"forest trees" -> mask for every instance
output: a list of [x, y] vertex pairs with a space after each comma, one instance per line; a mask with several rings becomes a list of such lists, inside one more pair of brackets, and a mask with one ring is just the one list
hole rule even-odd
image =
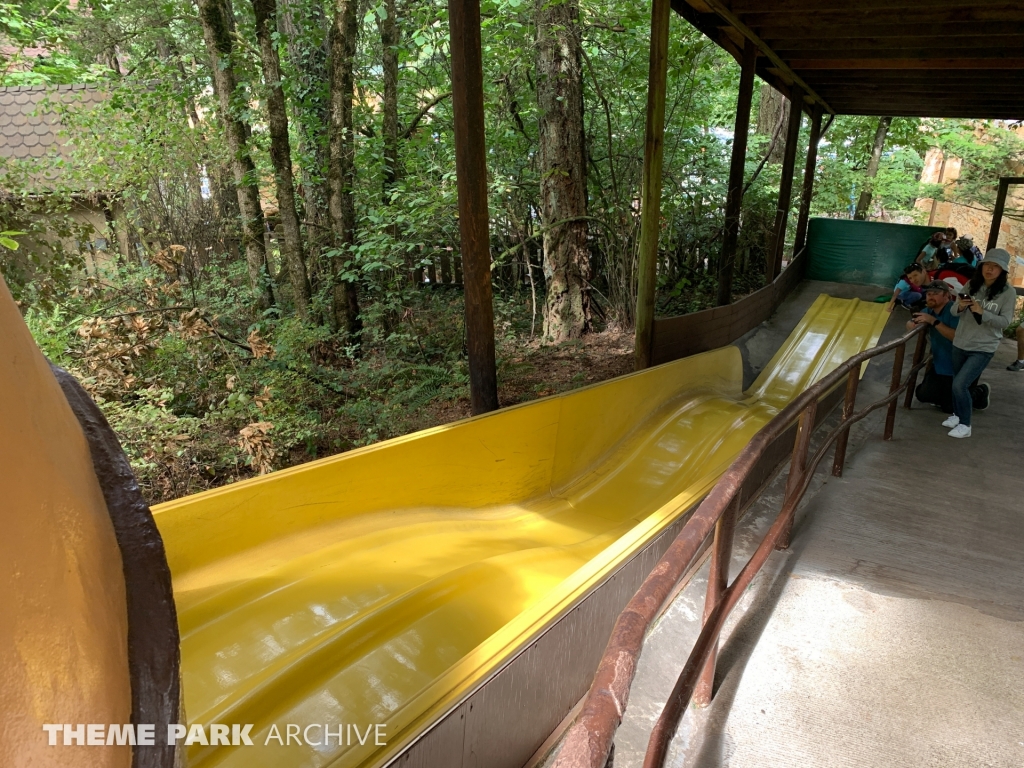
[[351, 260], [356, 238], [356, 217], [354, 193], [355, 161], [353, 105], [354, 95], [354, 71], [358, 29], [356, 0], [335, 0], [334, 19], [331, 30], [330, 57], [329, 168], [328, 172], [329, 210], [335, 249], [332, 261], [335, 283], [332, 295], [332, 304], [335, 323], [346, 328], [351, 338], [357, 339], [361, 328], [357, 291], [353, 277], [341, 273], [346, 263]]
[[[71, 250], [51, 252], [27, 235], [16, 252], [0, 246], [0, 269], [48, 356], [81, 374], [123, 436], [145, 481], [167, 496], [426, 426], [432, 407], [449, 417], [469, 378], [462, 281], [447, 0], [196, 0], [82, 0], [0, 0], [0, 78], [3, 86], [76, 85], [104, 93], [95, 109], [58, 104], [67, 135], [66, 153], [19, 163], [0, 159], [0, 231], [56, 232]], [[480, 0], [486, 172], [477, 174], [490, 229], [481, 246], [491, 256], [499, 396], [530, 367], [530, 355], [569, 352], [541, 346], [609, 328], [615, 338], [629, 338], [635, 304], [651, 7], [623, 0]], [[668, 39], [663, 188], [657, 254], [656, 313], [663, 316], [703, 310], [716, 302], [739, 68], [734, 59], [674, 13]], [[918, 182], [925, 154], [932, 145], [965, 160], [955, 195], [985, 205], [996, 178], [1024, 159], [1024, 142], [1012, 126], [895, 117], [872, 164], [878, 117], [841, 116], [832, 121], [820, 148], [812, 215], [849, 217], [870, 183], [867, 217], [913, 222], [915, 199], [941, 193]], [[783, 151], [784, 102], [768, 87], [755, 89], [756, 129], [751, 130], [733, 288], [737, 296], [762, 287], [782, 172], [769, 153]], [[75, 216], [85, 203], [105, 199], [117, 248]], [[45, 196], [36, 194], [30, 182], [42, 171], [57, 181]]]
[[[198, 13], [186, 0], [170, 0], [158, 10], [141, 0], [114, 0], [83, 15], [63, 7], [34, 36], [65, 41], [60, 56], [7, 76], [71, 82], [81, 77], [128, 94], [148, 88], [148, 100], [163, 98], [192, 124], [192, 171], [185, 180], [197, 220], [210, 207], [222, 223], [234, 219], [258, 310], [276, 306], [273, 316], [322, 322], [354, 341], [379, 300], [387, 334], [409, 305], [404, 290], [458, 280], [460, 263], [453, 174], [454, 156], [446, 2], [397, 0], [248, 0], [201, 0]], [[544, 321], [541, 338], [555, 342], [578, 337], [606, 322], [629, 327], [635, 298], [635, 262], [649, 19], [643, 8], [614, 0], [483, 0], [484, 80], [494, 279], [500, 291], [525, 292]], [[666, 188], [658, 283], [659, 312], [681, 312], [708, 306], [714, 296], [737, 69], [735, 61], [673, 15], [667, 113]], [[818, 210], [841, 211], [853, 185], [863, 192], [869, 136], [863, 136], [863, 119], [839, 119], [830, 134], [845, 137], [822, 151], [824, 190]], [[771, 161], [745, 196], [744, 220], [754, 223], [740, 235], [737, 291], [753, 289], [763, 277], [760, 242], [779, 178]], [[882, 177], [875, 185], [886, 200], [890, 155], [908, 149], [897, 170], [924, 152], [916, 121], [896, 119], [878, 163]], [[767, 86], [760, 91], [759, 121], [749, 161], [756, 164], [784, 121], [784, 102]], [[150, 126], [123, 124], [119, 136], [135, 136], [104, 155], [128, 167], [158, 154]], [[177, 214], [166, 210], [159, 223], [136, 220], [139, 247], [180, 238]], [[191, 258], [230, 247], [230, 237], [187, 244]], [[149, 179], [130, 182], [126, 194], [156, 202]], [[182, 149], [164, 135], [158, 144], [169, 157]], [[128, 120], [128, 112], [112, 108], [107, 118]], [[776, 140], [770, 154], [781, 153], [784, 142]]]
[[893, 119], [890, 115], [879, 118], [865, 175], [864, 186], [859, 196], [854, 215], [855, 220], [865, 220], [872, 198], [872, 186], [877, 175], [886, 137]]
[[234, 25], [225, 5], [226, 0], [199, 0], [199, 14], [204, 39], [211, 62], [211, 76], [213, 89], [219, 100], [220, 114], [230, 154], [230, 160], [242, 223], [242, 237], [251, 288], [258, 298], [259, 306], [266, 308], [275, 302], [267, 270], [267, 260], [264, 241], [264, 220], [255, 165], [251, 155], [248, 141], [251, 130], [240, 114], [241, 108], [238, 104], [237, 83], [232, 58], [234, 45], [232, 29]]
[[536, 56], [538, 110], [540, 114], [539, 146], [540, 168], [540, 208], [544, 227], [543, 242], [544, 273], [547, 284], [544, 318], [544, 337], [557, 342], [580, 337], [590, 329], [591, 317], [589, 288], [590, 262], [587, 241], [587, 190], [581, 40], [578, 3], [574, 0], [536, 0], [537, 51]]
[[275, 0], [252, 0], [255, 22], [256, 36], [258, 40], [265, 86], [270, 142], [270, 155], [273, 166], [282, 231], [282, 256], [289, 272], [296, 312], [301, 319], [308, 320], [310, 299], [310, 286], [306, 268], [303, 245], [295, 199], [288, 120], [275, 32], [277, 28], [277, 6]]

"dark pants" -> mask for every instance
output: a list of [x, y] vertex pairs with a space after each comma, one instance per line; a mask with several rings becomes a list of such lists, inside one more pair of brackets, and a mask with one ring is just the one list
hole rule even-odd
[[991, 360], [994, 353], [986, 352], [966, 351], [954, 346], [952, 352], [954, 374], [952, 388], [953, 396], [954, 412], [959, 418], [962, 425], [971, 426], [974, 396], [973, 391], [980, 376]]
[[[938, 406], [944, 412], [950, 414], [954, 412], [953, 384], [954, 377], [937, 374], [933, 367], [929, 365], [920, 384], [916, 387], [915, 394], [920, 402]], [[973, 408], [984, 404], [984, 393], [978, 386], [977, 378], [969, 387]]]
[[909, 307], [916, 304], [922, 300], [923, 296], [922, 292], [911, 290], [907, 290], [900, 293], [897, 300], [905, 306]]

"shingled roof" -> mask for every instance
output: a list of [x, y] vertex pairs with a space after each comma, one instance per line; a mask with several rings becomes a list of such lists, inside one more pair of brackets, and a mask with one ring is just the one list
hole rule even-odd
[[[6, 160], [26, 160], [39, 159], [52, 155], [67, 157], [65, 149], [66, 140], [61, 122], [60, 107], [88, 107], [101, 103], [106, 97], [105, 93], [91, 86], [77, 85], [0, 87], [0, 163]], [[42, 186], [54, 180], [40, 168], [40, 173], [32, 175], [33, 186]]]

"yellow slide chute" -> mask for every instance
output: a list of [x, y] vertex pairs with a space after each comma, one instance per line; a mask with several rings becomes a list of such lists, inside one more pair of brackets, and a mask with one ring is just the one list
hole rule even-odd
[[748, 392], [743, 393], [740, 352], [728, 347], [579, 390], [387, 442], [155, 507], [171, 568], [181, 631], [185, 712], [190, 723], [253, 723], [252, 740], [261, 746], [275, 723], [284, 737], [286, 724], [385, 724], [387, 745], [321, 746], [189, 747], [189, 766], [373, 766], [383, 762], [469, 691], [474, 684], [707, 492], [753, 434], [798, 393], [854, 354], [876, 343], [887, 316], [880, 305], [820, 296]]

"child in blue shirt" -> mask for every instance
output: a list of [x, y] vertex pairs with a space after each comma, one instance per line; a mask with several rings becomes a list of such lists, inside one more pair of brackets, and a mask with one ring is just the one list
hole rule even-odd
[[922, 301], [923, 297], [922, 287], [928, 280], [928, 273], [922, 265], [915, 263], [906, 267], [900, 279], [895, 286], [889, 305], [890, 310], [898, 303], [908, 309]]

